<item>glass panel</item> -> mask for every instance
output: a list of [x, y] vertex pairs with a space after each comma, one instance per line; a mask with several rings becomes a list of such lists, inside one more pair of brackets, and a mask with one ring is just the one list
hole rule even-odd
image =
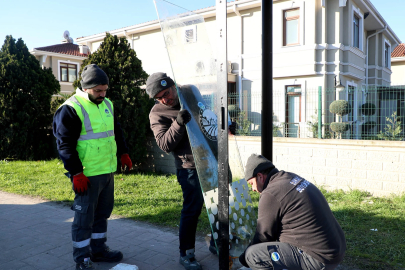
[[76, 79], [76, 69], [74, 69], [70, 68], [69, 71], [69, 82], [74, 82]]
[[297, 10], [293, 10], [285, 11], [285, 18], [297, 16], [299, 16], [299, 9], [295, 9]]
[[350, 103], [351, 109], [351, 110], [349, 114], [348, 115], [348, 121], [354, 121], [354, 107], [355, 109], [354, 104], [354, 89], [349, 87], [348, 100], [349, 105]]
[[[219, 231], [218, 216], [218, 174], [217, 115], [218, 110], [215, 105], [217, 98], [217, 74], [215, 58], [216, 51], [211, 46], [203, 17], [171, 4], [165, 1], [155, 0], [156, 7], [172, 70], [182, 107], [192, 113], [192, 119], [186, 126], [204, 198], [206, 208], [215, 242], [218, 240]], [[233, 181], [230, 187], [230, 205], [229, 209], [230, 219], [230, 255], [237, 258], [247, 247], [254, 234], [256, 221], [256, 217], [251, 199], [249, 195], [247, 182], [243, 179]], [[186, 29], [196, 29], [193, 38], [193, 42], [187, 42], [184, 35], [189, 34]]]
[[391, 124], [388, 120], [387, 122], [387, 118], [393, 120], [393, 116], [394, 112], [397, 112], [397, 100], [392, 99], [388, 100], [381, 100], [381, 108], [380, 123], [380, 128], [384, 133], [384, 131], [387, 126], [387, 124]]
[[298, 134], [299, 121], [300, 109], [300, 96], [298, 95], [288, 95], [287, 104], [288, 102], [288, 110], [287, 129], [288, 137], [299, 137]]
[[294, 44], [299, 43], [298, 34], [298, 24], [299, 20], [297, 18], [296, 20], [292, 20], [286, 21], [286, 44]]
[[287, 93], [296, 92], [298, 93], [299, 92], [300, 94], [301, 90], [301, 86], [287, 86]]
[[63, 68], [62, 66], [61, 71], [61, 81], [68, 81], [67, 72], [67, 68]]
[[353, 35], [354, 35], [353, 37], [354, 43], [353, 41], [353, 46], [359, 48], [359, 18], [355, 16], [354, 15], [354, 19], [353, 28], [354, 26]]

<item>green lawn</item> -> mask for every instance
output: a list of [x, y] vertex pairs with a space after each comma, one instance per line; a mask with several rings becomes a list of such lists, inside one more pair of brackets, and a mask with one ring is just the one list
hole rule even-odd
[[[329, 192], [322, 190], [345, 233], [348, 248], [344, 263], [347, 268], [382, 270], [393, 269], [405, 269], [405, 195], [386, 198], [371, 197], [367, 192], [354, 191], [346, 193], [341, 191]], [[171, 227], [177, 227], [179, 223], [182, 200], [181, 190], [174, 175], [166, 175], [150, 173], [139, 174], [115, 174], [115, 206], [113, 214], [124, 216], [133, 219]], [[61, 161], [56, 159], [51, 161], [0, 161], [0, 190], [18, 194], [37, 196], [49, 200], [58, 202], [71, 203], [74, 197], [70, 182], [64, 175], [65, 170]], [[201, 214], [198, 230], [202, 233], [209, 233], [209, 224], [205, 214]], [[252, 196], [257, 211], [258, 196], [255, 192]]]

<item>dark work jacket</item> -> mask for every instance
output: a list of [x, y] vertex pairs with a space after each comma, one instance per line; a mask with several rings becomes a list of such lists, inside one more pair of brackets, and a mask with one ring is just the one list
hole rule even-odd
[[308, 181], [295, 174], [275, 169], [269, 174], [263, 191], [260, 196], [258, 214], [257, 230], [251, 244], [277, 241], [290, 244], [299, 248], [319, 261], [326, 264], [336, 264], [341, 262], [344, 256], [346, 248], [345, 237], [343, 231], [334, 216], [325, 198], [318, 188]]
[[[53, 133], [56, 138], [57, 146], [60, 157], [64, 163], [65, 168], [72, 176], [83, 171], [83, 166], [76, 149], [77, 144], [81, 131], [82, 123], [74, 108], [65, 104], [59, 108], [54, 115], [53, 124]], [[117, 121], [114, 114], [114, 130], [117, 147], [117, 155], [120, 156], [125, 153], [128, 153], [128, 149], [126, 145], [120, 125]]]

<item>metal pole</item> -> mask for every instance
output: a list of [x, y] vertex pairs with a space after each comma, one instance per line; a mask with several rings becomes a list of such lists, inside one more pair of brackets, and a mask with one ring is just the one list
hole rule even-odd
[[261, 151], [263, 156], [272, 161], [273, 159], [273, 132], [272, 134], [273, 126], [273, 31], [272, 26], [273, 0], [262, 0], [262, 118], [261, 122], [262, 126], [261, 144], [262, 146]]
[[322, 86], [319, 86], [318, 91], [318, 139], [322, 139]]
[[218, 121], [218, 201], [219, 241], [219, 270], [229, 270], [229, 200], [228, 173], [229, 169], [228, 150], [228, 108], [227, 85], [227, 11], [227, 0], [216, 0], [216, 14], [218, 42], [217, 59], [217, 85], [218, 91], [217, 95]]

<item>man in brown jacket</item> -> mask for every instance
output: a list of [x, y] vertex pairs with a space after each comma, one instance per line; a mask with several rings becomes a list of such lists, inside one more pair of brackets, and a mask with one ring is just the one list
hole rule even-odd
[[260, 193], [257, 229], [251, 244], [239, 258], [240, 262], [245, 266], [254, 270], [259, 269], [275, 269], [332, 270], [336, 268], [343, 259], [346, 248], [344, 233], [334, 216], [324, 196], [316, 186], [296, 174], [278, 170], [272, 163], [263, 156], [254, 154], [247, 160], [245, 178], [252, 186], [252, 190]]
[[186, 110], [181, 110], [176, 88], [174, 81], [164, 73], [159, 72], [151, 75], [148, 79], [146, 85], [146, 90], [149, 96], [157, 101], [149, 114], [151, 128], [153, 132], [158, 146], [167, 153], [171, 152], [175, 159], [175, 164], [177, 171], [177, 178], [183, 193], [183, 208], [181, 212], [181, 217], [179, 229], [180, 255], [180, 263], [188, 270], [201, 270], [201, 266], [196, 260], [194, 255], [196, 230], [198, 220], [204, 201], [188, 137], [185, 125], [191, 120], [191, 114]]

